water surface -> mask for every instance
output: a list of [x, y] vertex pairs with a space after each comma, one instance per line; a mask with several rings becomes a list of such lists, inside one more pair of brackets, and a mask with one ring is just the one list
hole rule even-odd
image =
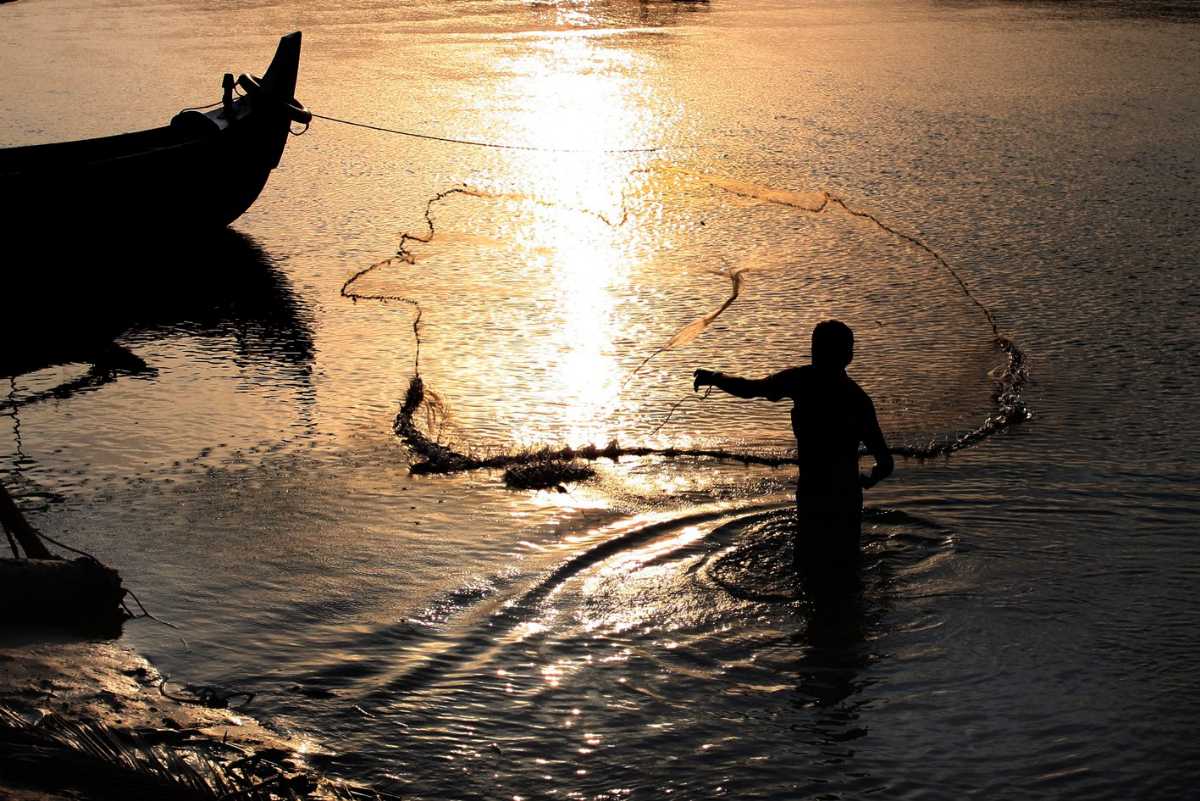
[[[1196, 447], [1195, 329], [1200, 35], [1186, 13], [1168, 4], [453, 2], [224, 4], [25, 1], [0, 7], [0, 145], [65, 140], [163, 124], [177, 108], [217, 99], [221, 72], [264, 70], [279, 33], [305, 31], [299, 99], [324, 114], [442, 136], [560, 149], [664, 148], [654, 153], [551, 153], [457, 146], [316, 122], [289, 146], [265, 193], [204, 267], [181, 253], [142, 254], [161, 266], [138, 278], [139, 309], [118, 341], [149, 369], [98, 376], [86, 363], [52, 366], [11, 381], [0, 464], [37, 525], [114, 563], [150, 609], [183, 627], [186, 640], [142, 620], [125, 637], [176, 679], [258, 690], [254, 712], [336, 754], [327, 769], [411, 797], [917, 797], [1178, 798], [1190, 791], [1196, 714]], [[352, 273], [394, 254], [402, 232], [424, 233], [427, 200], [464, 182], [488, 196], [453, 195], [433, 208], [438, 237], [355, 285], [367, 293], [404, 295], [422, 308], [420, 373], [451, 411], [442, 436], [480, 452], [543, 444], [705, 445], [782, 453], [790, 444], [785, 406], [688, 396], [694, 366], [758, 375], [806, 360], [808, 330], [827, 316], [849, 321], [859, 338], [852, 374], [873, 396], [892, 444], [921, 444], [972, 430], [992, 411], [992, 372], [1003, 363], [984, 313], [926, 253], [843, 213], [814, 214], [761, 199], [770, 193], [831, 191], [939, 250], [1030, 359], [1033, 421], [946, 460], [901, 463], [894, 479], [869, 493], [863, 594], [834, 620], [815, 620], [787, 577], [788, 472], [693, 460], [624, 460], [568, 492], [510, 493], [496, 473], [414, 478], [391, 426], [417, 357], [411, 304], [344, 300], [338, 290]], [[47, 315], [87, 247], [65, 233], [21, 269], [45, 273]], [[697, 341], [636, 366], [682, 326], [723, 302], [734, 268], [747, 267], [745, 292]]]

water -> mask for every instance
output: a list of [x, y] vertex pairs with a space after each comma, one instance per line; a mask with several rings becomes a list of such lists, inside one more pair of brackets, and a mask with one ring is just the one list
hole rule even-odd
[[[52, 141], [159, 125], [177, 108], [215, 99], [222, 71], [262, 71], [281, 32], [304, 29], [299, 98], [319, 112], [439, 135], [557, 148], [671, 148], [652, 154], [546, 154], [453, 146], [317, 123], [288, 148], [264, 195], [214, 254], [139, 253], [161, 267], [137, 279], [150, 300], [120, 341], [150, 369], [102, 376], [79, 364], [48, 368], [12, 381], [0, 465], [38, 527], [104, 556], [157, 614], [182, 626], [187, 641], [144, 621], [127, 626], [125, 639], [176, 679], [257, 689], [254, 713], [310, 739], [328, 770], [415, 798], [662, 797], [1182, 798], [1191, 792], [1200, 683], [1195, 677], [1197, 548], [1195, 327], [1200, 34], [1185, 7], [1148, 3], [589, 3], [224, 4], [219, 10], [169, 3], [22, 1], [0, 7], [0, 144]], [[462, 182], [509, 198], [452, 197], [435, 209], [440, 237], [414, 249], [418, 263], [375, 270], [360, 288], [410, 297], [424, 309], [420, 371], [452, 411], [444, 436], [481, 452], [538, 444], [651, 443], [781, 451], [790, 445], [785, 406], [690, 398], [654, 433], [698, 366], [755, 374], [805, 360], [810, 325], [829, 315], [850, 321], [859, 339], [852, 374], [873, 394], [892, 444], [917, 444], [970, 430], [992, 411], [990, 370], [1002, 363], [984, 315], [925, 254], [844, 215], [817, 215], [733, 195], [677, 169], [770, 190], [832, 191], [939, 249], [1031, 361], [1030, 422], [943, 461], [900, 463], [894, 479], [869, 492], [863, 597], [832, 622], [813, 619], [785, 575], [789, 472], [691, 460], [624, 460], [568, 492], [510, 493], [495, 472], [414, 479], [391, 426], [416, 358], [411, 306], [341, 299], [343, 280], [395, 252], [402, 231], [421, 233], [428, 198]], [[685, 324], [722, 303], [735, 267], [750, 266], [742, 296], [697, 340], [634, 368]], [[18, 269], [46, 271], [46, 307], [87, 248], [67, 232]]]

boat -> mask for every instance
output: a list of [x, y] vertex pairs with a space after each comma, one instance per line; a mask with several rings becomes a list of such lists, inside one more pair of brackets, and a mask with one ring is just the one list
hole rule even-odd
[[43, 235], [59, 232], [151, 236], [210, 231], [228, 226], [254, 203], [281, 158], [292, 123], [308, 125], [312, 115], [294, 98], [301, 45], [300, 31], [283, 36], [263, 77], [224, 75], [222, 101], [209, 109], [183, 109], [165, 127], [92, 139], [0, 149], [0, 213], [4, 228], [15, 235]]

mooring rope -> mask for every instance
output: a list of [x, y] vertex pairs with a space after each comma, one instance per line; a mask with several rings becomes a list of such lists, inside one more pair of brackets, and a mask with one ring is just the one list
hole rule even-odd
[[[569, 154], [639, 154], [660, 152], [670, 149], [692, 149], [697, 146], [686, 145], [621, 148], [562, 148], [491, 142], [480, 140], [448, 137], [405, 130], [317, 113], [308, 108], [311, 117], [333, 123], [406, 137], [468, 146], [518, 151]], [[220, 100], [210, 104], [187, 107], [180, 111], [202, 111], [219, 106], [224, 102]], [[305, 134], [310, 126], [306, 123], [301, 131], [288, 131], [297, 136]], [[234, 90], [239, 98], [246, 95], [235, 85]]]
[[464, 139], [427, 134], [386, 127], [370, 123], [360, 122], [311, 112], [313, 117], [334, 123], [402, 136], [439, 142], [496, 149], [535, 152], [578, 154], [631, 154], [660, 152], [669, 148], [663, 146], [609, 149], [605, 148], [561, 148], [489, 142], [480, 140]]

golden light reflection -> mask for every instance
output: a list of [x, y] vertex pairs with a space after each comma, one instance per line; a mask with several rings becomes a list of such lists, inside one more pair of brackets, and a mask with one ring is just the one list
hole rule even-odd
[[[572, 32], [554, 35], [509, 61], [505, 68], [514, 76], [514, 94], [522, 98], [525, 112], [514, 121], [518, 141], [547, 149], [582, 151], [548, 163], [544, 155], [518, 156], [536, 171], [547, 186], [558, 185], [554, 196], [565, 204], [601, 210], [620, 198], [620, 178], [629, 171], [628, 159], [601, 151], [644, 146], [655, 122], [650, 118], [650, 87], [645, 84], [636, 65], [639, 57], [630, 49], [605, 45], [604, 37], [589, 33]], [[579, 181], [581, 177], [609, 179], [602, 181]]]
[[[559, 323], [544, 341], [530, 343], [535, 362], [545, 367], [537, 400], [558, 412], [553, 438], [576, 445], [607, 441], [621, 432], [613, 430], [614, 413], [620, 405], [623, 376], [616, 354], [623, 327], [617, 299], [626, 294], [636, 226], [620, 227], [632, 163], [627, 156], [597, 153], [556, 155], [513, 153], [511, 165], [539, 200], [533, 222], [518, 238], [534, 270], [543, 270], [554, 290], [552, 313]], [[620, 148], [651, 128], [649, 105], [639, 101], [646, 90], [629, 65], [634, 56], [628, 49], [604, 46], [595, 36], [573, 32], [556, 35], [507, 64], [525, 112], [516, 121], [519, 139], [539, 147], [596, 150]], [[518, 424], [510, 434], [515, 441], [528, 444], [546, 441], [550, 432]]]
[[[636, 573], [657, 572], [668, 573], [676, 569], [668, 565], [651, 566], [661, 557], [691, 544], [705, 537], [710, 528], [695, 525], [685, 527], [672, 536], [663, 537], [640, 547], [619, 553], [591, 574], [584, 583], [582, 593], [587, 596], [601, 594], [606, 583], [611, 583], [614, 577], [629, 578]], [[652, 611], [639, 603], [613, 609], [601, 617], [582, 621], [583, 630], [590, 631], [605, 628], [618, 632], [625, 631], [638, 626]]]
[[[544, 381], [544, 401], [560, 408], [563, 439], [573, 444], [603, 441], [607, 432], [607, 418], [619, 399], [621, 375], [613, 347], [617, 326], [613, 284], [618, 278], [621, 267], [619, 256], [608, 243], [589, 243], [576, 225], [539, 228], [542, 237], [556, 239], [554, 258], [547, 266], [555, 276], [557, 312], [561, 324], [547, 341], [533, 344], [539, 355], [538, 360], [549, 369]], [[527, 434], [517, 440], [531, 438]]]
[[556, 663], [551, 663], [542, 667], [541, 671], [543, 679], [548, 686], [553, 687], [558, 687], [563, 679], [564, 672], [560, 664]]
[[703, 538], [708, 530], [699, 526], [687, 526], [679, 531], [676, 535], [658, 540], [636, 549], [620, 553], [605, 565], [598, 575], [599, 578], [610, 577], [616, 573], [628, 574], [666, 554], [686, 546]]

